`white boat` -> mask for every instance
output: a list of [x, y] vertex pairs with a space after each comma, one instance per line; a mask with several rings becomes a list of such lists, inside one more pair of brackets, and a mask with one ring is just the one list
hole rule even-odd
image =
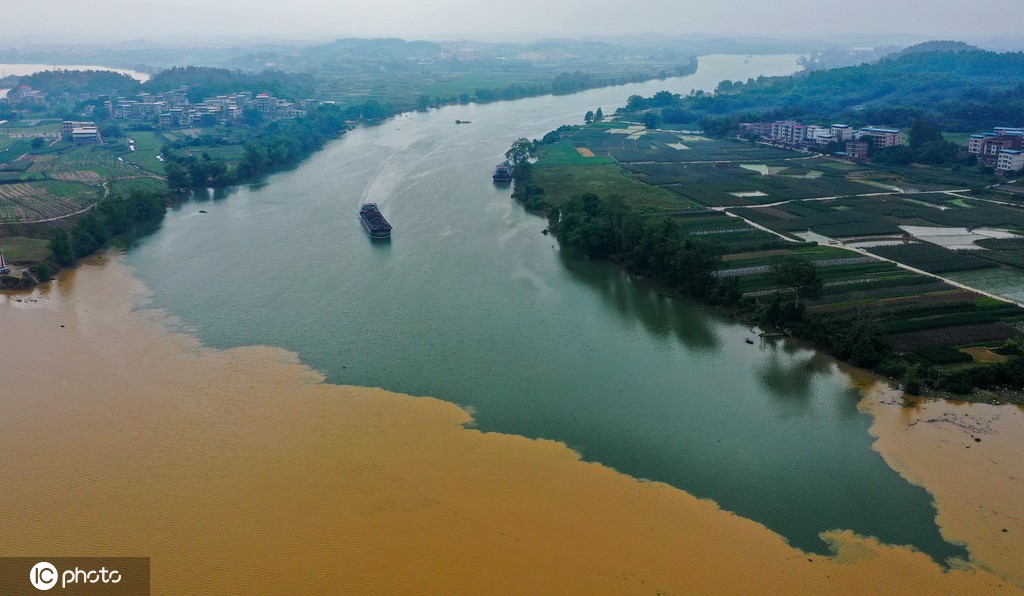
[[6, 262], [5, 258], [2, 251], [0, 251], [0, 274], [10, 274], [10, 269]]

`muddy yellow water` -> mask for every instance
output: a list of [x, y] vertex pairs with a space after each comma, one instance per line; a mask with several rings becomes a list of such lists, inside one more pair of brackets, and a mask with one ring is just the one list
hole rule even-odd
[[857, 380], [865, 385], [865, 397], [859, 405], [876, 419], [870, 431], [877, 439], [875, 446], [889, 464], [909, 481], [924, 487], [935, 497], [938, 513], [937, 519], [945, 539], [966, 545], [973, 561], [984, 568], [1024, 587], [1024, 428], [1024, 409], [1017, 406], [999, 406], [920, 399], [905, 401], [901, 393], [859, 374]]
[[[988, 593], [1012, 589], [1003, 578], [971, 567], [946, 572], [925, 555], [838, 531], [828, 536], [838, 551], [834, 558], [803, 554], [763, 527], [666, 485], [642, 482], [580, 459], [562, 444], [467, 430], [468, 414], [449, 403], [370, 389], [328, 385], [286, 351], [260, 347], [218, 351], [203, 347], [157, 313], [131, 310], [145, 291], [117, 261], [86, 265], [39, 294], [0, 299], [2, 377], [0, 392], [0, 555], [130, 555], [151, 557], [154, 593], [691, 593], [695, 592], [774, 593]], [[942, 526], [967, 541], [973, 525], [989, 525], [988, 518], [947, 516], [960, 502], [937, 491]], [[897, 435], [881, 415], [876, 426], [886, 458], [901, 459], [900, 449], [886, 447]], [[986, 435], [970, 456], [1004, 448]], [[986, 564], [992, 571], [1006, 571], [991, 558]], [[908, 455], [897, 464], [916, 469]], [[931, 489], [926, 471], [917, 478]]]

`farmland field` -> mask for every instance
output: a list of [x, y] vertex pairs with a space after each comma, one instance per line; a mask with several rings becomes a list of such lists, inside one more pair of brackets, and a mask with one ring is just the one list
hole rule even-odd
[[946, 277], [963, 284], [1022, 303], [1024, 303], [1024, 272], [1019, 270], [1005, 267], [994, 268], [959, 272], [947, 274]]
[[940, 274], [949, 272], [988, 268], [998, 266], [994, 262], [985, 260], [967, 253], [954, 251], [926, 242], [919, 242], [888, 246], [869, 247], [868, 251], [898, 262], [932, 273]]
[[598, 157], [587, 158], [582, 156], [570, 145], [563, 142], [545, 150], [544, 156], [551, 155], [552, 159], [549, 165], [545, 158], [535, 169], [535, 177], [537, 184], [544, 188], [549, 201], [556, 205], [576, 194], [591, 192], [603, 196], [619, 195], [629, 200], [642, 210], [665, 211], [692, 209], [698, 205], [667, 190], [649, 186], [639, 181], [612, 161]]
[[97, 200], [101, 191], [94, 187], [75, 182], [53, 181], [0, 185], [0, 223], [29, 222], [62, 216], [79, 210]]
[[131, 131], [128, 136], [134, 141], [135, 150], [122, 154], [122, 158], [127, 162], [135, 164], [146, 170], [162, 175], [164, 171], [163, 162], [155, 158], [159, 154], [165, 141], [158, 133], [146, 131]]
[[136, 190], [147, 191], [159, 193], [166, 192], [167, 188], [165, 181], [163, 179], [154, 177], [140, 177], [136, 178], [111, 181], [108, 185], [112, 193], [129, 193]]
[[44, 239], [24, 237], [20, 236], [12, 236], [0, 238], [0, 251], [2, 251], [9, 262], [18, 262], [22, 261], [37, 262], [45, 260], [52, 253], [49, 249], [49, 241]]
[[[941, 274], [998, 295], [1024, 301], [1024, 271], [1005, 266], [1024, 264], [1024, 242], [1000, 231], [969, 233], [964, 228], [1024, 229], [1024, 209], [977, 199], [965, 190], [984, 184], [985, 176], [924, 168], [880, 168], [865, 164], [855, 164], [769, 147], [707, 138], [689, 133], [652, 131], [611, 121], [567, 132], [560, 142], [542, 147], [535, 178], [555, 206], [572, 193], [592, 192], [600, 196], [621, 195], [645, 213], [671, 215], [682, 234], [712, 244], [723, 259], [717, 275], [733, 284], [750, 300], [793, 299], [793, 288], [781, 287], [769, 268], [779, 257], [797, 257], [814, 262], [823, 287], [817, 297], [800, 299], [810, 314], [834, 329], [847, 329], [871, 320], [876, 333], [910, 361], [929, 366], [961, 366], [973, 357], [957, 348], [998, 342], [1023, 335], [1019, 327], [1024, 311], [1013, 304], [981, 296], [882, 259], [838, 246], [789, 241], [747, 224], [746, 220], [786, 236], [811, 230], [822, 243], [838, 237], [860, 244], [869, 252], [929, 272]], [[959, 252], [911, 237], [915, 230], [932, 238], [961, 236], [980, 243], [971, 252]], [[578, 149], [588, 149], [595, 157], [584, 157]]]

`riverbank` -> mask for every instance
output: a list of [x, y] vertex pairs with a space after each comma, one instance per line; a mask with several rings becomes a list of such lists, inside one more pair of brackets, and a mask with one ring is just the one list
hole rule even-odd
[[328, 385], [289, 352], [252, 346], [224, 351], [205, 348], [161, 312], [133, 309], [148, 293], [116, 257], [91, 260], [32, 293], [0, 298], [0, 320], [15, 350], [5, 354], [5, 397], [0, 403], [0, 445], [11, 463], [0, 471], [4, 555], [116, 554], [152, 556], [154, 592], [524, 593], [835, 592], [989, 593], [1015, 590], [989, 573], [959, 569], [944, 571], [924, 554], [836, 531], [828, 534], [837, 556], [806, 555], [760, 525], [664, 484], [643, 482], [581, 459], [562, 444], [467, 429], [471, 416], [450, 403], [371, 389]]
[[[862, 250], [852, 251], [823, 235], [801, 241], [791, 235], [803, 227], [821, 224], [843, 239], [858, 229], [868, 236], [887, 226], [899, 232], [899, 216], [890, 221], [874, 214], [879, 200], [877, 190], [830, 162], [810, 161], [801, 154], [613, 121], [582, 127], [563, 127], [532, 144], [539, 155], [536, 165], [517, 165], [514, 197], [528, 209], [548, 214], [550, 229], [563, 246], [588, 257], [617, 262], [630, 271], [650, 277], [711, 304], [739, 313], [737, 318], [806, 339], [843, 360], [903, 380], [912, 391], [967, 394], [974, 389], [995, 390], [966, 399], [996, 403], [1016, 400], [1006, 389], [1024, 389], [1024, 364], [1013, 344], [1021, 337], [1018, 321], [1023, 312], [1017, 303]], [[789, 202], [817, 215], [792, 223], [798, 215], [774, 215], [774, 229], [750, 222], [756, 206], [765, 214]], [[897, 197], [884, 199], [905, 218], [927, 218], [944, 211]], [[958, 255], [926, 243], [907, 246], [940, 260]], [[950, 269], [997, 266], [981, 260], [948, 265]], [[1020, 217], [1015, 211], [986, 213], [985, 217]], [[848, 203], [819, 205], [837, 199], [840, 187]], [[865, 165], [857, 174], [882, 175]], [[829, 220], [833, 213], [843, 213], [850, 221]], [[768, 197], [762, 205], [748, 206], [758, 197]], [[579, 148], [586, 147], [594, 156], [583, 156]], [[854, 220], [872, 219], [864, 226]]]

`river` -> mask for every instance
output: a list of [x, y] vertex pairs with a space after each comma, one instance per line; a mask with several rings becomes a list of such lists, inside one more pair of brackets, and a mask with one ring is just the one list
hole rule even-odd
[[[966, 553], [940, 537], [930, 494], [900, 478], [871, 447], [870, 417], [857, 409], [859, 394], [830, 358], [795, 343], [758, 341], [748, 328], [684, 300], [663, 298], [654, 286], [605, 263], [588, 262], [562, 252], [553, 240], [541, 234], [545, 221], [526, 212], [490, 180], [491, 169], [517, 136], [538, 137], [562, 124], [582, 122], [584, 112], [601, 107], [607, 115], [633, 94], [714, 88], [719, 81], [794, 72], [795, 57], [704, 56], [695, 75], [662, 81], [483, 105], [456, 106], [407, 115], [351, 131], [291, 171], [275, 175], [263, 184], [184, 204], [170, 212], [161, 229], [128, 252], [127, 262], [152, 290], [149, 305], [164, 308], [214, 348], [264, 344], [290, 349], [334, 383], [376, 387], [451, 401], [472, 411], [477, 428], [565, 442], [584, 457], [640, 478], [666, 482], [766, 525], [803, 550], [825, 552], [820, 532], [844, 528], [893, 544], [910, 544], [940, 560]], [[376, 201], [395, 229], [391, 242], [372, 242], [362, 231], [355, 212], [362, 201]]]

